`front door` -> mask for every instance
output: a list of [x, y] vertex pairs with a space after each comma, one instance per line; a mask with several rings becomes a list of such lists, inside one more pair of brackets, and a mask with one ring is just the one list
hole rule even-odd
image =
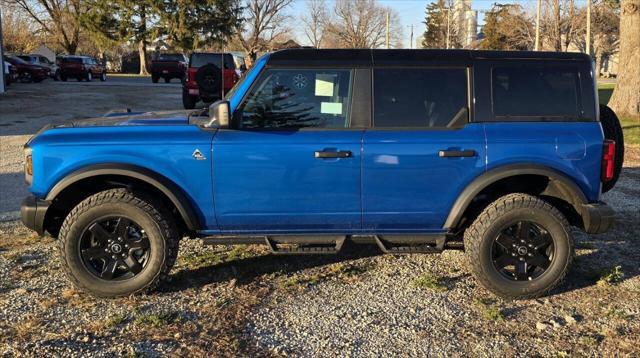
[[352, 69], [306, 69], [302, 70], [271, 68], [263, 71], [233, 115], [232, 129], [219, 130], [213, 141], [214, 198], [217, 218], [221, 231], [243, 233], [295, 232], [306, 233], [349, 232], [361, 230], [360, 178], [362, 130], [350, 129], [350, 115]]
[[373, 127], [365, 133], [363, 141], [363, 229], [372, 232], [435, 232], [440, 231], [455, 200], [469, 182], [484, 171], [485, 165], [484, 137], [482, 124], [469, 123], [468, 69], [463, 67], [457, 68], [378, 68], [373, 71], [374, 94]]

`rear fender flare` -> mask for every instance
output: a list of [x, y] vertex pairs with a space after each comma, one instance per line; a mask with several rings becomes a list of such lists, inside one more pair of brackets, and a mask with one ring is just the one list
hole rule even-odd
[[483, 190], [492, 184], [502, 179], [514, 176], [523, 175], [537, 175], [544, 176], [549, 178], [549, 184], [542, 194], [559, 198], [569, 202], [580, 215], [583, 215], [583, 206], [589, 203], [582, 190], [576, 185], [574, 181], [565, 175], [554, 169], [540, 165], [520, 164], [499, 167], [486, 172], [475, 179], [466, 187], [455, 202], [450, 211], [444, 226], [445, 229], [451, 230], [457, 227], [460, 223], [467, 209], [477, 195]]

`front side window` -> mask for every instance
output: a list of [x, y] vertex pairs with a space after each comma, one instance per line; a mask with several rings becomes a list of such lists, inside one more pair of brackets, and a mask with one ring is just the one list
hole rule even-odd
[[374, 70], [374, 127], [401, 128], [446, 128], [456, 124], [468, 122], [467, 73], [466, 68], [388, 68]]
[[506, 119], [514, 117], [542, 117], [570, 119], [580, 117], [578, 92], [579, 84], [579, 76], [577, 70], [544, 67], [530, 67], [495, 67], [492, 71], [492, 93], [493, 111], [495, 116]]
[[247, 96], [239, 114], [239, 122], [238, 126], [242, 129], [289, 129], [312, 128], [344, 128], [349, 126], [349, 107], [351, 95], [351, 85], [352, 71], [340, 69], [267, 69], [260, 76]]

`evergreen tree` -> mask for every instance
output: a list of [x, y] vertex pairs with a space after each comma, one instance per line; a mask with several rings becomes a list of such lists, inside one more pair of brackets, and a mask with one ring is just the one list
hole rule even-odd
[[166, 36], [167, 42], [173, 47], [188, 52], [201, 48], [214, 46], [220, 47], [226, 44], [231, 36], [240, 28], [242, 20], [239, 16], [242, 11], [239, 0], [154, 0], [154, 8], [159, 17], [160, 34]]
[[520, 5], [506, 4], [499, 4], [495, 3], [492, 8], [485, 16], [485, 24], [482, 31], [484, 35], [480, 48], [484, 49], [499, 50], [528, 50], [532, 49], [534, 40], [535, 32], [532, 19], [523, 11]]
[[447, 48], [447, 42], [449, 42], [448, 48], [460, 48], [461, 46], [458, 40], [457, 31], [453, 18], [453, 12], [450, 0], [438, 0], [437, 2], [429, 3], [426, 8], [425, 13], [425, 22], [426, 29], [423, 35], [422, 48]]

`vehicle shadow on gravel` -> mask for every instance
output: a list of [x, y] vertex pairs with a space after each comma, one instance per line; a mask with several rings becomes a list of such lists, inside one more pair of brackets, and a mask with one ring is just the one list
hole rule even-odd
[[208, 265], [194, 269], [184, 269], [171, 275], [171, 282], [158, 288], [158, 292], [165, 293], [181, 291], [191, 288], [201, 287], [211, 284], [229, 282], [236, 279], [236, 284], [250, 284], [263, 275], [275, 274], [285, 276], [303, 270], [354, 260], [373, 257], [383, 255], [374, 245], [351, 245], [345, 244], [345, 248], [338, 254], [323, 255], [319, 254], [311, 255], [272, 255], [267, 252], [259, 256], [254, 256], [212, 265]]

